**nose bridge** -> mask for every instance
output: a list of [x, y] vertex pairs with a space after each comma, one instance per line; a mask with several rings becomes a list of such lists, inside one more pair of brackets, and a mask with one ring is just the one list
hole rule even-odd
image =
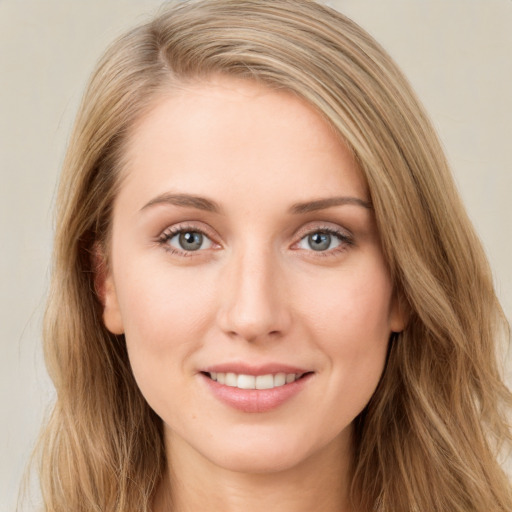
[[284, 283], [279, 271], [279, 262], [271, 249], [256, 243], [248, 243], [232, 253], [229, 263], [225, 269], [224, 280], [225, 286], [222, 296], [224, 296], [219, 313], [219, 321], [222, 329], [229, 334], [250, 341], [261, 338], [283, 334], [289, 325], [289, 313], [286, 302], [286, 293], [282, 288]]

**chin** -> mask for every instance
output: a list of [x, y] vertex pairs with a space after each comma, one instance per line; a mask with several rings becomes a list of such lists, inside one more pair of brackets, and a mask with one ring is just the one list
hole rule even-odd
[[232, 472], [247, 474], [268, 474], [284, 472], [296, 468], [303, 462], [301, 457], [296, 454], [285, 454], [281, 455], [271, 454], [261, 454], [246, 453], [238, 453], [227, 456], [220, 457], [210, 461], [219, 467]]
[[333, 444], [337, 444], [335, 439], [324, 443], [318, 440], [315, 444], [306, 432], [303, 437], [298, 436], [294, 439], [289, 436], [273, 436], [269, 433], [261, 432], [259, 436], [242, 436], [237, 439], [231, 437], [225, 441], [224, 446], [220, 449], [220, 442], [214, 451], [210, 450], [206, 457], [217, 466], [233, 472], [251, 474], [266, 474], [277, 473], [297, 469], [322, 452], [333, 449]]

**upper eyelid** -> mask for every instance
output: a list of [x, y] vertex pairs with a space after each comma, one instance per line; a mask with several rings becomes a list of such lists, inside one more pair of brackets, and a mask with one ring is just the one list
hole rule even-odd
[[170, 235], [174, 236], [175, 235], [181, 232], [189, 231], [198, 232], [210, 238], [214, 238], [213, 230], [199, 226], [194, 222], [186, 221], [184, 222], [175, 224], [168, 226], [160, 232], [157, 238], [160, 239]]
[[352, 233], [348, 229], [341, 226], [337, 224], [328, 222], [321, 222], [317, 223], [314, 223], [314, 225], [310, 225], [313, 223], [308, 223], [297, 230], [295, 236], [303, 238], [309, 234], [320, 231], [324, 231], [335, 234], [338, 234], [347, 238], [351, 238], [353, 237]]

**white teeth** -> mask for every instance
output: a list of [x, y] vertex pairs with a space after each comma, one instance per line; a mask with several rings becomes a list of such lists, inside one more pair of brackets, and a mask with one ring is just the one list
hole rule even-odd
[[286, 373], [269, 374], [257, 376], [241, 374], [216, 372], [212, 372], [209, 374], [211, 379], [228, 386], [232, 387], [236, 387], [240, 389], [259, 389], [257, 390], [271, 389], [275, 387], [279, 387], [293, 382], [299, 378], [302, 374], [284, 374]]
[[236, 374], [234, 373], [226, 373], [225, 384], [228, 386], [233, 387], [237, 387], [237, 385], [238, 379]]
[[256, 376], [256, 389], [272, 389], [274, 386], [274, 379], [273, 375], [269, 374], [266, 375]]
[[286, 382], [286, 374], [284, 373], [279, 373], [274, 376], [274, 386], [276, 387], [284, 385]]
[[257, 379], [254, 376], [241, 374], [242, 375], [238, 375], [237, 382], [237, 387], [241, 389], [254, 389], [255, 387], [255, 383]]

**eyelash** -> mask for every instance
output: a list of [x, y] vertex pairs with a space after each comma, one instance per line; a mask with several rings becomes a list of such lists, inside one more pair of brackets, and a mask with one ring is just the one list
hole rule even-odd
[[307, 228], [299, 232], [299, 240], [292, 245], [298, 244], [308, 236], [318, 233], [332, 235], [341, 243], [335, 248], [323, 251], [315, 251], [311, 248], [308, 252], [315, 254], [315, 257], [329, 257], [336, 256], [341, 253], [346, 251], [350, 247], [354, 245], [354, 240], [352, 236], [341, 230], [336, 229], [330, 226], [315, 226], [313, 229]]
[[[328, 257], [336, 255], [347, 250], [347, 248], [354, 245], [354, 241], [352, 237], [344, 232], [333, 228], [329, 226], [317, 226], [312, 229], [307, 228], [299, 232], [299, 240], [292, 245], [297, 245], [308, 236], [318, 233], [331, 235], [338, 239], [340, 243], [337, 247], [324, 251], [315, 251], [312, 249], [308, 251], [320, 257]], [[181, 233], [190, 232], [199, 233], [211, 241], [215, 245], [219, 246], [205, 230], [193, 225], [183, 225], [172, 226], [163, 231], [161, 235], [158, 237], [157, 242], [162, 248], [170, 253], [185, 257], [190, 257], [198, 255], [205, 250], [199, 249], [195, 251], [178, 250], [168, 243], [172, 238]], [[295, 250], [301, 250], [296, 248]]]
[[188, 232], [199, 233], [208, 239], [212, 241], [213, 244], [218, 245], [213, 242], [212, 237], [205, 230], [192, 225], [185, 224], [181, 224], [176, 226], [172, 226], [163, 231], [157, 240], [158, 244], [165, 250], [172, 254], [175, 254], [179, 256], [190, 257], [195, 256], [202, 251], [201, 250], [193, 251], [187, 251], [185, 250], [181, 251], [172, 246], [168, 243], [173, 237], [179, 234]]

